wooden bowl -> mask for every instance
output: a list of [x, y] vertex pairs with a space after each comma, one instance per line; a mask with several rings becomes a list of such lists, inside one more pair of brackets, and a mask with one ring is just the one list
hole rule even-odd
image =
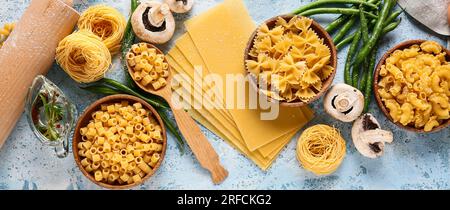
[[[314, 97], [307, 102], [303, 102], [298, 100], [291, 102], [280, 102], [280, 106], [291, 107], [300, 107], [311, 103], [319, 99], [331, 86], [337, 71], [337, 53], [336, 48], [331, 37], [325, 29], [321, 27], [318, 23], [313, 20], [311, 27], [311, 29], [315, 31], [319, 38], [321, 38], [324, 40], [324, 44], [329, 47], [331, 56], [330, 59], [330, 64], [334, 69], [333, 73], [323, 82], [322, 90], [318, 92], [315, 97]], [[247, 46], [245, 51], [244, 60], [254, 60], [254, 58], [248, 54], [253, 47], [254, 43], [254, 39], [256, 38], [259, 27], [253, 33], [248, 41]], [[277, 21], [278, 17], [282, 17], [288, 21], [295, 15], [280, 15], [267, 20], [264, 22], [269, 28], [273, 28]], [[258, 90], [258, 83], [254, 79], [250, 79], [250, 84]], [[247, 69], [247, 74], [249, 73]]]
[[[394, 122], [393, 118], [390, 116], [389, 112], [383, 103], [380, 96], [378, 92], [378, 84], [381, 79], [379, 73], [381, 68], [385, 63], [387, 58], [396, 50], [402, 50], [416, 44], [419, 45], [428, 40], [408, 40], [397, 45], [386, 52], [380, 60], [377, 66], [376, 66], [373, 84], [374, 95], [376, 100], [379, 107], [387, 118], [396, 125], [406, 130], [418, 133], [429, 133], [436, 132], [440, 130], [449, 126], [450, 124], [450, 120], [442, 124], [437, 127], [435, 127], [430, 131], [424, 131], [424, 130], [409, 126], [405, 126], [398, 122]], [[442, 49], [446, 50], [447, 56], [446, 55], [447, 60], [450, 60], [450, 51], [443, 46], [442, 45]]]
[[[136, 186], [141, 184], [151, 177], [154, 173], [160, 166], [165, 156], [167, 141], [166, 131], [163, 122], [161, 118], [154, 108], [149, 104], [143, 100], [137, 97], [129, 95], [121, 94], [114, 95], [108, 96], [98, 100], [88, 107], [80, 117], [76, 125], [73, 138], [72, 144], [72, 148], [75, 161], [81, 171], [89, 180], [98, 185], [105, 188], [112, 189], [128, 189]], [[81, 158], [78, 153], [78, 143], [83, 141], [81, 139], [80, 129], [86, 126], [92, 118], [91, 116], [93, 112], [100, 110], [102, 104], [119, 102], [122, 101], [128, 101], [131, 103], [129, 104], [138, 102], [142, 104], [142, 106], [152, 112], [153, 116], [158, 122], [161, 125], [163, 138], [163, 146], [159, 161], [151, 172], [142, 178], [141, 182], [131, 184], [121, 185], [112, 185], [107, 183], [99, 182], [94, 179], [94, 176], [87, 172], [81, 164]]]

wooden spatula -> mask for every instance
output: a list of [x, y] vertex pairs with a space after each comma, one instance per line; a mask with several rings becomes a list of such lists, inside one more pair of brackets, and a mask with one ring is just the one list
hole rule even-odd
[[[186, 141], [203, 168], [205, 168], [211, 173], [212, 179], [215, 184], [219, 184], [228, 176], [228, 172], [221, 164], [218, 156], [214, 149], [211, 145], [198, 126], [188, 113], [181, 109], [176, 109], [174, 104], [172, 102], [172, 91], [170, 85], [167, 85], [161, 89], [156, 91], [149, 87], [142, 86], [139, 82], [135, 82], [140, 88], [149, 93], [163, 97], [167, 101], [171, 108], [179, 128]], [[149, 49], [156, 49], [158, 53], [163, 54], [160, 50], [151, 44], [147, 44]], [[128, 72], [134, 77], [132, 69], [127, 62]], [[167, 79], [167, 84], [170, 84], [173, 75], [169, 75]], [[166, 59], [165, 62], [168, 63]]]

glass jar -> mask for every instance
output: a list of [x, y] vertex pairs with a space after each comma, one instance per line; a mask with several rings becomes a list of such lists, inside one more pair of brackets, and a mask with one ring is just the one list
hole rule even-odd
[[28, 122], [33, 132], [37, 138], [42, 144], [50, 147], [54, 147], [57, 157], [62, 158], [67, 157], [68, 151], [69, 139], [74, 126], [75, 119], [77, 115], [76, 107], [55, 84], [42, 75], [38, 75], [33, 81], [32, 85], [29, 90], [26, 102], [26, 111]]

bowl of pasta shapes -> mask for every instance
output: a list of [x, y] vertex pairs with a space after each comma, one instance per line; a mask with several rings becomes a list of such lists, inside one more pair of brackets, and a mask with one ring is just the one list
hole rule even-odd
[[450, 118], [449, 114], [450, 108], [449, 102], [450, 92], [450, 51], [436, 42], [424, 40], [410, 40], [399, 44], [387, 52], [381, 59], [376, 67], [373, 86], [374, 90], [374, 94], [378, 105], [388, 119], [398, 126], [410, 131], [421, 133], [435, 132], [449, 126], [450, 124]]
[[320, 98], [328, 89], [331, 85], [336, 73], [337, 61], [337, 57], [336, 49], [330, 36], [319, 24], [310, 18], [293, 15], [283, 15], [271, 18], [258, 27], [251, 36], [247, 45], [244, 58], [247, 73], [250, 77], [250, 84], [273, 101], [278, 101], [282, 106], [293, 107], [297, 107], [306, 105]]
[[133, 44], [129, 51], [126, 55], [127, 65], [128, 70], [132, 78], [139, 87], [144, 90], [152, 92], [157, 91], [165, 87], [170, 81], [170, 67], [165, 56], [163, 52], [152, 44], [144, 43]]
[[91, 181], [100, 186], [110, 189], [127, 189], [138, 185], [142, 183], [154, 174], [161, 164], [165, 155], [167, 140], [165, 128], [161, 118], [151, 105], [139, 98], [133, 96], [120, 94], [113, 95], [100, 99], [87, 108], [79, 119], [74, 132], [72, 146], [75, 161], [83, 174]]

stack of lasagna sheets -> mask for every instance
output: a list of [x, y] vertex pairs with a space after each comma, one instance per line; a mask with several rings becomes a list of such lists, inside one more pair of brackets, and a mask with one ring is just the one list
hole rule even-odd
[[[198, 75], [205, 76], [212, 73], [219, 76], [224, 82], [227, 74], [245, 76], [244, 53], [248, 40], [256, 27], [241, 0], [225, 0], [224, 2], [201, 14], [185, 22], [187, 33], [181, 36], [176, 42], [175, 46], [168, 54], [167, 58], [175, 74], [184, 74], [186, 77], [178, 76], [173, 77], [181, 84], [190, 84], [190, 91], [186, 87], [173, 89], [179, 96], [190, 97], [191, 107], [188, 111], [194, 119], [225, 140], [264, 170], [268, 168], [284, 147], [293, 137], [313, 116], [312, 110], [306, 106], [299, 108], [279, 107], [279, 116], [273, 120], [261, 120], [261, 113], [269, 110], [253, 109], [248, 107], [249, 95], [253, 88], [247, 83], [245, 92], [246, 108], [224, 106], [228, 104], [236, 103], [238, 94], [236, 84], [234, 88], [226, 87], [226, 81], [221, 85], [204, 85], [205, 81], [193, 79]], [[235, 99], [232, 103], [224, 99], [233, 98]], [[195, 104], [202, 104], [201, 108], [196, 107]], [[234, 97], [225, 97], [228, 93]], [[209, 94], [213, 92], [223, 94]], [[208, 94], [212, 97], [203, 97]], [[195, 74], [198, 69], [202, 71]]]

